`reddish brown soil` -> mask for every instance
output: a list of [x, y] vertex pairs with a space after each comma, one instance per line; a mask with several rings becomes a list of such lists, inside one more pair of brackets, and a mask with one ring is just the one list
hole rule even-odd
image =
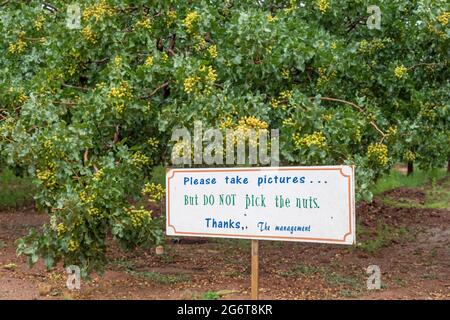
[[[260, 241], [260, 297], [264, 299], [450, 299], [450, 208], [446, 210], [389, 207], [376, 198], [373, 203], [361, 203], [357, 204], [358, 243], [376, 239], [376, 231], [385, 226], [391, 226], [384, 236], [390, 239], [380, 248], [372, 252], [363, 245], [348, 247], [329, 245]], [[82, 280], [81, 291], [70, 291], [65, 287], [66, 275], [61, 265], [48, 273], [41, 262], [29, 270], [24, 257], [16, 257], [14, 241], [27, 233], [31, 227], [40, 227], [47, 219], [45, 215], [37, 214], [31, 207], [13, 212], [0, 212], [0, 267], [0, 299], [201, 299], [208, 290], [220, 292], [222, 299], [248, 299], [250, 292], [250, 241], [232, 240], [181, 239], [178, 243], [168, 242], [165, 255], [157, 256], [154, 249], [125, 252], [112, 245], [108, 251], [109, 264], [103, 276], [94, 275], [91, 280]], [[378, 290], [366, 290], [366, 270], [369, 265], [378, 265], [381, 270], [382, 288]], [[398, 189], [388, 192], [389, 197], [412, 199], [416, 203], [422, 203], [424, 195], [421, 191], [410, 189]], [[158, 278], [146, 277], [148, 272], [155, 272]], [[399, 229], [404, 231], [402, 235], [397, 235]], [[172, 279], [174, 283], [163, 283]], [[16, 267], [6, 267], [14, 263]]]
[[395, 199], [398, 201], [403, 202], [409, 202], [414, 201], [414, 203], [420, 204], [424, 204], [426, 199], [426, 194], [423, 190], [419, 190], [410, 188], [401, 188], [392, 190], [389, 191], [384, 193], [385, 196]]

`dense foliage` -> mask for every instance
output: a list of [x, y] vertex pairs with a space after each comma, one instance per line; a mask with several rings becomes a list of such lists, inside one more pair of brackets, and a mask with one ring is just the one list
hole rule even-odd
[[[337, 1], [333, 0], [271, 1], [262, 0], [156, 1], [92, 0], [80, 2], [82, 18], [80, 29], [67, 28], [67, 1], [52, 0], [43, 7], [41, 1], [5, 1], [0, 4], [0, 49], [0, 151], [8, 165], [24, 168], [40, 188], [36, 196], [37, 204], [50, 215], [50, 223], [40, 231], [33, 231], [19, 242], [18, 252], [28, 255], [32, 264], [43, 257], [48, 268], [63, 258], [66, 264], [79, 264], [85, 272], [103, 268], [105, 257], [105, 239], [109, 233], [125, 247], [155, 243], [161, 239], [162, 232], [147, 205], [146, 200], [159, 200], [164, 190], [150, 183], [152, 166], [169, 163], [171, 130], [181, 126], [192, 127], [193, 120], [201, 120], [206, 125], [219, 128], [279, 128], [281, 161], [285, 165], [356, 164], [358, 198], [371, 198], [367, 188], [384, 171], [399, 161], [414, 161], [422, 166], [440, 166], [450, 158], [449, 121], [449, 10], [447, 1], [419, 0]], [[378, 5], [381, 10], [381, 30], [366, 27], [368, 5]]]

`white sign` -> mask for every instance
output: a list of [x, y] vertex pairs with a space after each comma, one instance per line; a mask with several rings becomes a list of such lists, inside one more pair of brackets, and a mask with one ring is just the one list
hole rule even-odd
[[354, 185], [354, 166], [320, 166], [316, 167], [215, 168], [193, 169], [168, 169], [166, 176], [166, 233], [171, 236], [191, 236], [277, 240], [345, 244], [353, 244], [355, 240], [355, 208]]

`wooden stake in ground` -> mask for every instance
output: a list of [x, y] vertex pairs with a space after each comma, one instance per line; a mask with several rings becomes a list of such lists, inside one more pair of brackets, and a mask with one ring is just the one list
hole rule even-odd
[[251, 245], [251, 299], [254, 300], [258, 300], [259, 280], [259, 251], [259, 241], [257, 240], [252, 240]]

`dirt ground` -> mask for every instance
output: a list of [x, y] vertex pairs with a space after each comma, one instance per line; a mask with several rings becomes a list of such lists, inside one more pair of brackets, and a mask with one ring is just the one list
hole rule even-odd
[[[330, 245], [264, 241], [260, 241], [260, 299], [450, 299], [450, 209], [430, 209], [387, 205], [384, 198], [394, 198], [404, 203], [422, 204], [425, 196], [423, 189], [399, 188], [376, 197], [372, 203], [357, 203], [357, 245], [350, 247]], [[93, 275], [91, 280], [82, 280], [80, 291], [69, 291], [65, 285], [67, 276], [62, 266], [46, 272], [41, 261], [33, 268], [29, 268], [24, 257], [16, 257], [14, 241], [27, 233], [30, 227], [40, 227], [47, 219], [45, 215], [39, 214], [31, 207], [11, 212], [0, 212], [0, 299], [232, 299], [250, 299], [250, 242], [246, 240], [202, 239], [168, 239], [164, 255], [157, 255], [153, 249], [124, 252], [112, 245], [108, 252], [109, 263], [103, 276]], [[379, 265], [381, 272], [381, 290], [367, 290], [368, 265]]]

